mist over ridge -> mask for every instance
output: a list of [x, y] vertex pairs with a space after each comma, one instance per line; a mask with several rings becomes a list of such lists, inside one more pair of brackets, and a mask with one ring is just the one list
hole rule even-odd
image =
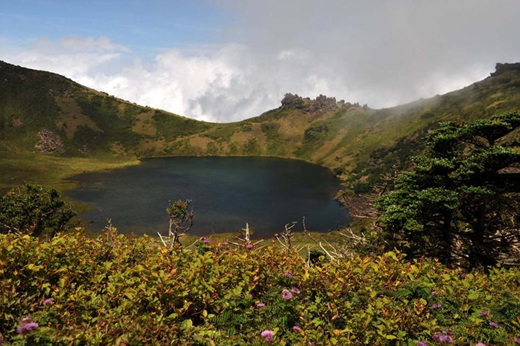
[[[140, 8], [141, 18], [122, 8], [108, 8], [109, 13], [116, 10], [127, 15], [129, 22], [120, 23], [128, 32], [118, 31], [112, 26], [105, 33], [98, 31], [60, 35], [43, 32], [25, 40], [14, 40], [7, 30], [0, 41], [0, 59], [19, 65], [56, 72], [88, 86], [130, 101], [207, 121], [226, 122], [242, 120], [276, 107], [286, 92], [313, 98], [321, 94], [378, 108], [388, 107], [461, 88], [485, 77], [497, 62], [513, 62], [518, 60], [520, 49], [516, 34], [520, 29], [516, 14], [520, 12], [520, 3], [510, 0], [495, 2], [482, 0], [442, 1], [438, 2], [401, 0], [368, 2], [331, 0], [318, 3], [311, 1], [277, 1], [247, 2], [224, 0], [194, 8], [199, 14], [189, 13], [194, 24], [181, 26], [167, 20], [168, 16], [176, 17], [174, 8], [152, 2], [150, 8]], [[152, 34], [132, 33], [138, 42], [127, 39], [131, 25], [138, 27], [154, 16], [164, 28]], [[96, 19], [100, 27], [106, 27], [108, 22], [101, 17]]]

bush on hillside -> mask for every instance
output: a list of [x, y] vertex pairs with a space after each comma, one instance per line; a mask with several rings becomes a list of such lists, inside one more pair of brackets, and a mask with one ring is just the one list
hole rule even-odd
[[76, 214], [66, 202], [61, 197], [57, 191], [53, 189], [49, 191], [39, 186], [25, 184], [24, 186], [15, 188], [0, 198], [0, 233], [10, 233], [27, 234], [33, 236], [40, 236], [46, 232], [53, 237], [57, 232], [65, 230], [68, 223]]

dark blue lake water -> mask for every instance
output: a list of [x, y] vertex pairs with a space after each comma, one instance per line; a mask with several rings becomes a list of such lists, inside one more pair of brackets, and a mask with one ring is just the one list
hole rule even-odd
[[169, 200], [191, 199], [195, 214], [194, 225], [190, 233], [201, 235], [226, 232], [238, 232], [248, 221], [256, 237], [268, 237], [283, 230], [285, 224], [294, 221], [299, 221], [294, 230], [302, 230], [302, 217], [306, 219], [307, 230], [324, 231], [336, 229], [347, 224], [348, 220], [347, 212], [333, 198], [341, 183], [325, 168], [300, 161], [268, 158], [255, 158], [181, 157], [177, 158], [157, 158], [143, 160], [141, 165], [128, 167], [107, 172], [81, 174], [70, 179], [78, 183], [77, 188], [67, 193], [71, 198], [91, 204], [93, 209], [81, 215], [89, 229], [96, 231], [101, 230], [106, 224], [107, 219], [111, 219], [121, 233], [154, 234], [158, 231], [167, 232], [168, 217], [165, 211]]

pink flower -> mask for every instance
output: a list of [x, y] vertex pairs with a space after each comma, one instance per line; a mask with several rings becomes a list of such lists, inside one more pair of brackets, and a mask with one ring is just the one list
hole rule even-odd
[[294, 325], [292, 329], [297, 332], [300, 332], [301, 330], [301, 329], [298, 325]]
[[293, 288], [292, 287], [291, 292], [298, 295], [301, 293], [299, 289], [297, 288]]
[[435, 297], [439, 294], [435, 291], [433, 291], [431, 295], [434, 297]]
[[21, 322], [23, 323], [27, 323], [31, 321], [31, 318], [29, 317], [26, 317], [22, 318]]
[[432, 309], [440, 309], [441, 307], [441, 305], [437, 303], [436, 303], [432, 305], [431, 308]]
[[38, 328], [39, 325], [37, 323], [33, 322], [31, 322], [24, 324], [17, 328], [17, 333], [20, 334], [24, 334], [30, 332], [35, 329]]
[[282, 297], [287, 300], [291, 299], [292, 298], [292, 294], [289, 290], [285, 289], [283, 289], [282, 292]]
[[481, 342], [480, 342], [475, 345], [477, 346], [485, 346], [487, 345]]
[[447, 335], [441, 335], [438, 340], [443, 343], [451, 343], [453, 342], [453, 338]]
[[488, 316], [489, 312], [484, 310], [481, 312], [481, 316], [484, 317]]
[[48, 298], [44, 300], [43, 303], [44, 305], [51, 304], [52, 304], [53, 300], [50, 298]]
[[520, 338], [516, 338], [515, 343], [519, 345], [520, 345]]
[[286, 272], [285, 271], [284, 276], [289, 278], [293, 276], [292, 275], [290, 272]]
[[453, 335], [453, 331], [448, 329], [447, 330], [443, 330], [443, 334], [452, 335]]
[[260, 308], [265, 307], [265, 304], [262, 302], [260, 302], [255, 305]]
[[496, 328], [500, 327], [499, 326], [498, 323], [494, 322], [490, 322], [490, 326]]
[[271, 342], [273, 341], [273, 337], [274, 333], [272, 330], [265, 330], [261, 333], [261, 337], [267, 342]]
[[418, 341], [420, 342], [417, 342], [416, 346], [427, 346], [427, 343], [423, 341]]
[[253, 248], [253, 244], [249, 243], [244, 247], [248, 250], [251, 250]]
[[204, 237], [200, 237], [199, 240], [200, 242], [205, 243], [210, 243], [210, 240]]

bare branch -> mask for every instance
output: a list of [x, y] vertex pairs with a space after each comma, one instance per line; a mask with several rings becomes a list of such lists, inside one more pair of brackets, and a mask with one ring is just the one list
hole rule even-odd
[[331, 260], [336, 261], [337, 259], [328, 252], [323, 246], [321, 242], [319, 242], [319, 245], [322, 250], [328, 255]]
[[160, 239], [164, 246], [168, 248], [168, 246], [163, 239], [162, 234], [161, 236], [160, 232], [157, 232], [158, 236], [159, 234]]

